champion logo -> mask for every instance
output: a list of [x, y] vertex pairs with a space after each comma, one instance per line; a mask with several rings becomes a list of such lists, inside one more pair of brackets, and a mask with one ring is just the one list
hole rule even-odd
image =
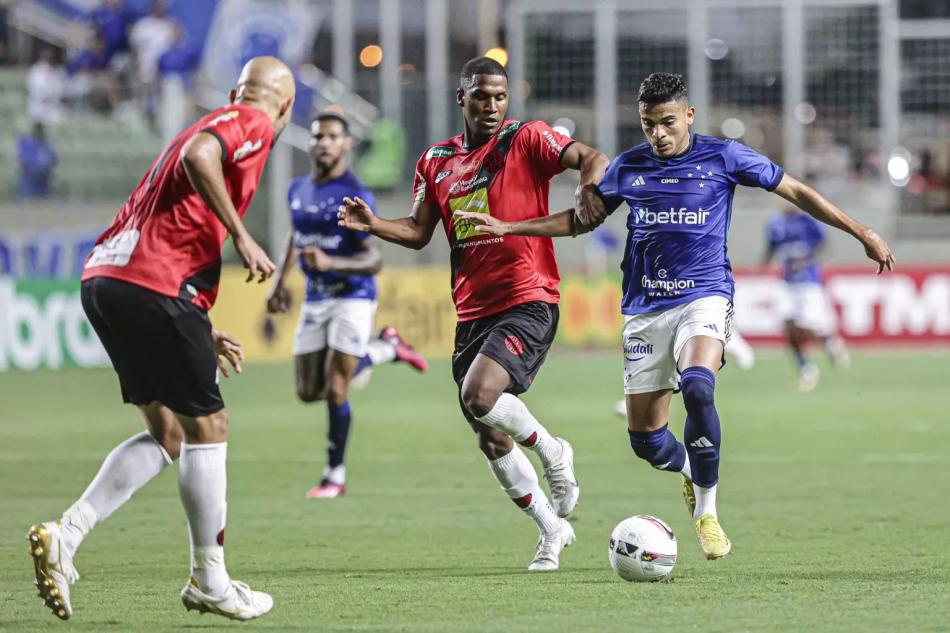
[[694, 441], [690, 443], [690, 446], [698, 448], [703, 448], [714, 447], [710, 440], [704, 436], [702, 436]]
[[642, 175], [636, 177], [631, 184], [631, 186], [636, 187], [645, 185], [645, 180]]

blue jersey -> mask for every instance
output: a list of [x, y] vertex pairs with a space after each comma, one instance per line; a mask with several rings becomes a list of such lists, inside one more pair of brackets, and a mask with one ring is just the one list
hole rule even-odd
[[[369, 237], [368, 233], [354, 231], [338, 226], [337, 211], [344, 197], [361, 197], [375, 211], [375, 203], [372, 195], [352, 173], [348, 171], [339, 177], [324, 183], [318, 183], [309, 175], [292, 180], [288, 188], [288, 202], [291, 212], [295, 246], [299, 249], [307, 247], [318, 247], [329, 255], [345, 257], [356, 255], [362, 250], [362, 242]], [[350, 275], [333, 272], [321, 272], [306, 268], [301, 259], [301, 269], [307, 278], [306, 301], [311, 302], [332, 298], [376, 299], [377, 293], [375, 277], [371, 275]]]
[[825, 230], [821, 223], [805, 213], [796, 213], [782, 213], [770, 219], [767, 226], [767, 236], [769, 249], [772, 254], [781, 264], [785, 281], [791, 283], [822, 283], [821, 269], [817, 261], [817, 254], [826, 237]]
[[726, 246], [726, 238], [731, 218], [734, 191], [737, 184], [773, 190], [783, 178], [783, 170], [765, 157], [737, 142], [693, 134], [688, 149], [684, 154], [668, 159], [658, 158], [646, 142], [625, 151], [612, 161], [599, 187], [608, 209], [611, 213], [624, 201], [629, 206], [627, 243], [622, 263], [623, 281], [622, 313], [628, 315], [660, 311], [707, 296], [722, 296], [732, 300], [734, 283]]

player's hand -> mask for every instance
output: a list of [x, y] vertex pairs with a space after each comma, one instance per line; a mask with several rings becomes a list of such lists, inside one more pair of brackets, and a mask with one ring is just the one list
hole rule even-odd
[[453, 215], [453, 219], [457, 226], [461, 224], [460, 229], [466, 229], [470, 226], [475, 228], [476, 231], [497, 236], [503, 236], [510, 233], [512, 228], [510, 223], [504, 222], [486, 213], [456, 211]]
[[866, 229], [861, 237], [861, 241], [865, 248], [866, 255], [871, 259], [879, 264], [877, 273], [881, 274], [885, 268], [890, 271], [892, 270], [896, 261], [891, 249], [883, 238], [871, 229]]
[[250, 282], [254, 277], [258, 277], [258, 283], [262, 283], [274, 274], [276, 267], [263, 249], [256, 243], [252, 237], [248, 235], [234, 238], [233, 241], [235, 248], [242, 260], [244, 266], [248, 271], [248, 276], [245, 282]]
[[358, 197], [351, 198], [343, 197], [343, 203], [338, 210], [338, 225], [353, 230], [365, 232], [371, 232], [372, 226], [375, 220], [375, 216], [367, 203]]
[[212, 335], [216, 356], [217, 366], [225, 378], [230, 376], [228, 367], [229, 363], [239, 375], [243, 371], [240, 363], [244, 358], [244, 354], [240, 343], [235, 339], [225, 332], [216, 329], [212, 329]]
[[575, 218], [586, 231], [592, 230], [603, 223], [607, 216], [605, 205], [603, 200], [598, 193], [596, 186], [590, 184], [577, 187], [575, 191]]
[[291, 292], [281, 283], [277, 283], [268, 294], [266, 302], [267, 308], [267, 312], [271, 314], [281, 313], [285, 313], [290, 309], [292, 301]]
[[305, 267], [320, 272], [325, 272], [331, 270], [333, 266], [332, 258], [319, 248], [311, 246], [300, 249], [300, 257]]

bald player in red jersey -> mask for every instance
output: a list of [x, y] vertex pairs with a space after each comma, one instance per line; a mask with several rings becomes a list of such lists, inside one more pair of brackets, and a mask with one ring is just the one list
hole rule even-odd
[[[504, 67], [487, 57], [470, 60], [463, 68], [456, 101], [463, 111], [465, 132], [429, 148], [417, 163], [414, 187], [415, 200], [411, 217], [391, 221], [375, 216], [364, 201], [345, 199], [339, 214], [341, 224], [417, 250], [427, 245], [441, 218], [451, 248], [452, 290], [458, 316], [452, 367], [463, 413], [477, 434], [479, 444], [500, 487], [537, 525], [541, 535], [530, 570], [557, 570], [561, 550], [575, 540], [572, 526], [563, 519], [574, 509], [579, 493], [571, 444], [548, 433], [517, 396], [529, 389], [553, 341], [558, 321], [559, 279], [552, 240], [544, 238], [486, 238], [469, 223], [454, 221], [455, 211], [473, 211], [516, 221], [547, 215], [549, 180], [566, 168], [581, 170], [581, 181], [576, 193], [577, 218], [583, 227], [602, 223], [606, 213], [595, 188], [610, 161], [601, 153], [560, 134], [541, 121], [521, 122], [504, 118], [508, 108], [508, 81]], [[550, 487], [552, 505], [540, 487], [534, 467], [515, 442], [537, 453]]]
[[179, 459], [179, 492], [188, 520], [191, 548], [191, 575], [180, 595], [186, 608], [246, 621], [266, 614], [273, 606], [272, 597], [228, 576], [223, 548], [226, 513], [226, 458], [228, 418], [217, 383], [218, 368], [227, 377], [227, 362], [240, 372], [241, 345], [222, 332], [212, 329], [207, 313], [216, 299], [223, 240], [229, 235], [251, 278], [263, 281], [275, 271], [274, 264], [246, 230], [242, 222], [274, 142], [289, 120], [295, 92], [293, 75], [284, 63], [273, 57], [257, 57], [245, 64], [228, 106], [213, 111], [175, 137], [160, 154], [94, 248], [85, 265], [81, 293], [84, 310], [109, 355], [119, 379], [123, 400], [137, 406], [145, 416], [147, 431], [132, 436], [112, 450], [79, 500], [66, 510], [61, 519], [34, 525], [28, 534], [40, 597], [59, 619], [71, 618], [70, 586], [79, 576], [72, 561], [84, 537], [175, 459]]

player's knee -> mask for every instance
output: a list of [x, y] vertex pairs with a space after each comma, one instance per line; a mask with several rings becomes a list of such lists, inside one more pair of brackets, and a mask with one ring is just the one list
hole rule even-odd
[[181, 445], [184, 439], [184, 434], [181, 428], [177, 423], [173, 425], [167, 425], [160, 429], [150, 429], [153, 438], [160, 444], [170, 459], [175, 460], [179, 457], [181, 449]]
[[298, 382], [296, 386], [297, 388], [297, 396], [302, 402], [311, 403], [324, 399], [324, 390], [321, 385]]
[[204, 418], [201, 430], [204, 442], [222, 442], [227, 440], [229, 429], [229, 418], [227, 410], [223, 409]]
[[481, 418], [488, 414], [494, 406], [500, 395], [496, 390], [479, 383], [472, 383], [466, 382], [463, 386], [461, 394], [461, 398], [463, 405], [470, 414], [476, 418]]
[[681, 390], [685, 406], [688, 411], [695, 407], [702, 408], [714, 405], [715, 377], [712, 371], [704, 367], [690, 367], [682, 373]]
[[478, 430], [478, 444], [480, 449], [488, 459], [493, 460], [499, 459], [510, 452], [513, 447], [512, 439], [506, 434], [498, 429], [490, 428], [486, 428]]
[[344, 384], [333, 384], [329, 389], [326, 396], [327, 401], [330, 406], [337, 407], [341, 406], [348, 401], [348, 385]]

